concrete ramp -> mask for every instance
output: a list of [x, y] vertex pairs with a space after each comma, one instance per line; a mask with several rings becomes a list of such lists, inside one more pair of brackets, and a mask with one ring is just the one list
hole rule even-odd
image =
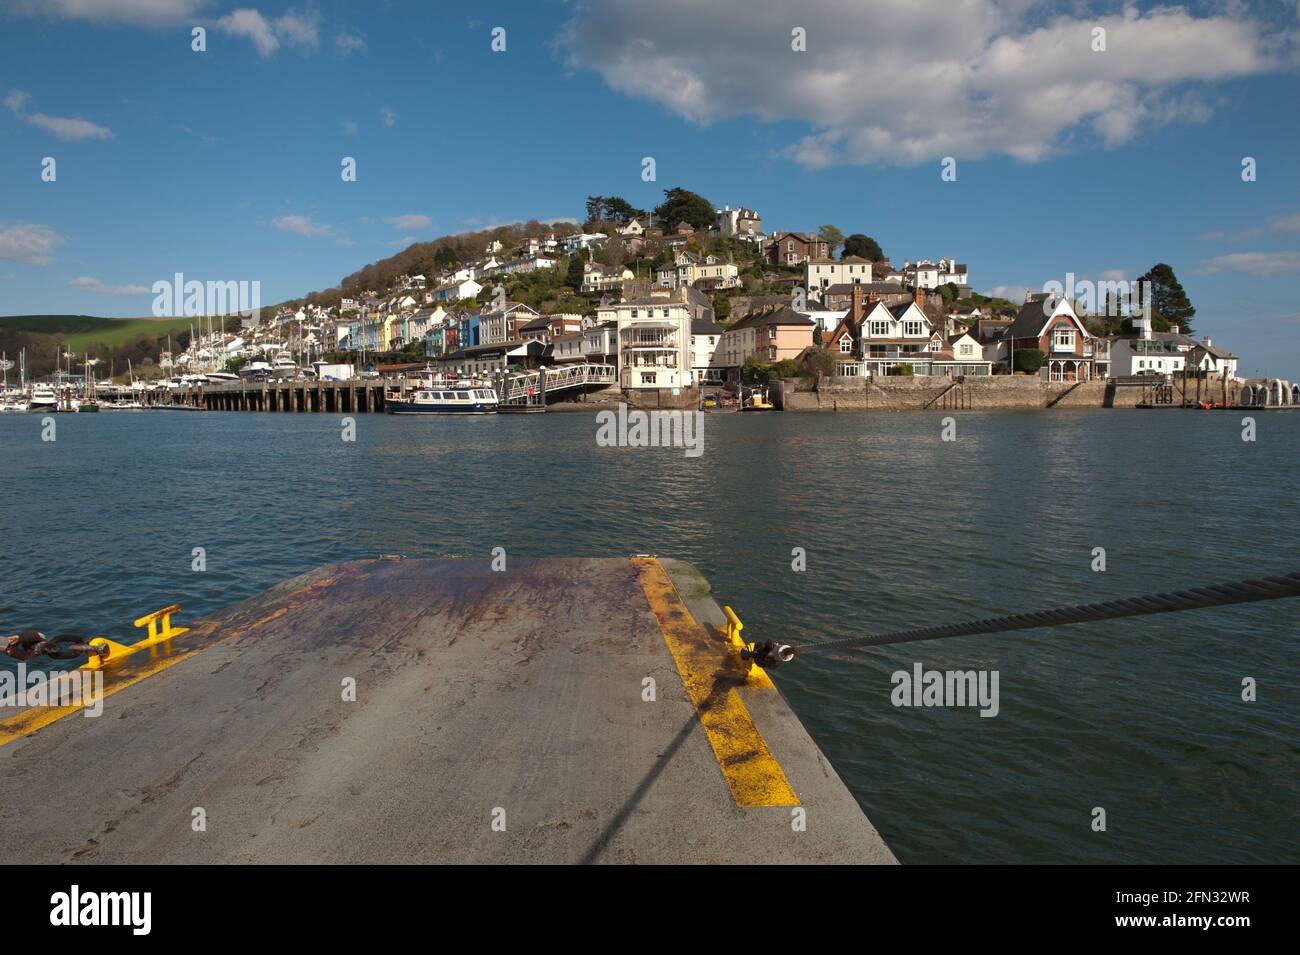
[[326, 566], [196, 624], [161, 653], [138, 653], [107, 667], [102, 716], [21, 713], [0, 723], [0, 858], [12, 863], [461, 863], [892, 863], [894, 857], [766, 675], [746, 670], [710, 626], [725, 622], [703, 578], [689, 564], [651, 559], [510, 559], [502, 572], [479, 560], [378, 560]]

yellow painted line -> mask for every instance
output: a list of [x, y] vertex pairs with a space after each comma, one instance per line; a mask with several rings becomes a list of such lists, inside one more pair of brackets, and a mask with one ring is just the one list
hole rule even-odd
[[[99, 699], [104, 699], [189, 658], [212, 645], [236, 638], [255, 628], [275, 620], [337, 583], [345, 575], [335, 574], [283, 596], [284, 604], [245, 626], [224, 627], [213, 634], [205, 634], [201, 643], [183, 650], [173, 650], [168, 645], [171, 639], [192, 632], [191, 628], [172, 629], [170, 637], [151, 643], [148, 638], [138, 644], [125, 647], [127, 654], [111, 660], [105, 669], [84, 665], [76, 670], [63, 672], [77, 675], [103, 673], [104, 687]], [[84, 709], [84, 702], [75, 705], [31, 707], [0, 722], [0, 747]], [[150, 660], [138, 669], [139, 657], [133, 657], [135, 650], [150, 649]], [[153, 651], [162, 647], [162, 652], [155, 656]]]
[[738, 807], [797, 806], [800, 801], [737, 693], [738, 688], [775, 690], [766, 672], [756, 667], [746, 675], [747, 665], [727, 652], [727, 646], [696, 621], [682, 601], [667, 573], [656, 558], [632, 558], [647, 600], [653, 612], [727, 784]]
[[[84, 702], [67, 706], [49, 706], [33, 707], [0, 722], [0, 747], [86, 708]], [[110, 685], [107, 674], [103, 677], [105, 685], [98, 699], [104, 699], [178, 663], [196, 654], [201, 647], [167, 656], [162, 656], [152, 661], [142, 670], [120, 680], [114, 680]], [[93, 679], [98, 671], [84, 668], [73, 671], [65, 671], [79, 679]]]

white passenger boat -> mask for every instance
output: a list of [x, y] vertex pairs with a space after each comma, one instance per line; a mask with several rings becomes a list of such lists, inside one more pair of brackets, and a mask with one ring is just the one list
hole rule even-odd
[[53, 411], [58, 409], [58, 398], [53, 388], [48, 386], [34, 386], [31, 392], [28, 404], [28, 411], [32, 412]]
[[494, 388], [469, 385], [446, 385], [441, 387], [431, 386], [419, 388], [404, 398], [393, 397], [386, 399], [385, 406], [389, 414], [496, 414], [498, 399]]

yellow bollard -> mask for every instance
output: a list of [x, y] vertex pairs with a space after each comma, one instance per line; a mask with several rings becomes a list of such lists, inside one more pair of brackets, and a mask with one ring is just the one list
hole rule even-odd
[[104, 638], [94, 638], [89, 641], [89, 646], [109, 648], [106, 654], [93, 656], [80, 668], [94, 670], [103, 668], [109, 663], [146, 648], [153, 648], [189, 631], [188, 627], [172, 627], [171, 616], [182, 609], [179, 604], [173, 604], [133, 621], [135, 627], [147, 627], [147, 636], [135, 644], [127, 645]]
[[738, 657], [747, 664], [745, 672], [751, 675], [757, 668], [752, 659], [747, 660], [739, 655], [744, 651], [753, 651], [753, 644], [746, 643], [741, 636], [741, 632], [744, 628], [744, 624], [730, 606], [724, 606], [724, 613], [727, 619], [727, 624], [724, 636], [729, 646], [736, 651]]

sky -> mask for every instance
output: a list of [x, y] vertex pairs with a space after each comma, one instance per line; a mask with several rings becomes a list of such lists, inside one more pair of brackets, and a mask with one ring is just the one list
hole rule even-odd
[[[1174, 5], [1018, 0], [811, 0], [779, 5], [740, 0], [537, 0], [485, 3], [174, 0], [0, 0], [0, 314], [148, 315], [155, 280], [259, 281], [264, 305], [334, 286], [342, 277], [415, 241], [526, 219], [582, 218], [586, 195], [617, 195], [648, 209], [675, 185], [761, 213], [765, 229], [808, 230], [827, 223], [875, 237], [892, 261], [950, 256], [968, 264], [975, 289], [1014, 298], [1053, 281], [1135, 278], [1157, 261], [1172, 264], [1197, 310], [1194, 329], [1241, 356], [1241, 373], [1300, 378], [1300, 122], [1300, 13], [1295, 0], [1220, 0]], [[342, 181], [343, 158], [356, 160], [356, 182]], [[655, 181], [643, 180], [646, 157], [654, 158]]]

